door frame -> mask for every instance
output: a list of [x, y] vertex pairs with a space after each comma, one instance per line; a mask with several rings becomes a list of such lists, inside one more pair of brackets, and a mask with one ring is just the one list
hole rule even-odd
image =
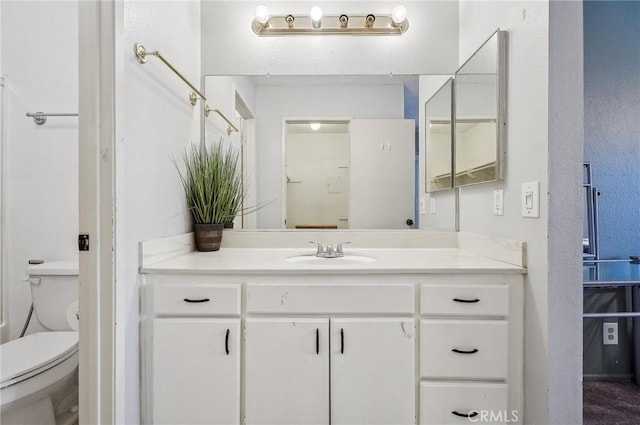
[[117, 121], [117, 101], [122, 65], [121, 40], [124, 4], [107, 0], [79, 1], [79, 112], [79, 233], [89, 235], [89, 250], [79, 252], [79, 277], [80, 281], [79, 302], [80, 319], [79, 340], [79, 424], [118, 423], [116, 419], [115, 304], [116, 279], [115, 274], [115, 224], [116, 216], [115, 169]]
[[[287, 229], [286, 223], [287, 215], [287, 190], [286, 153], [286, 126], [289, 121], [344, 121], [350, 128], [353, 117], [339, 117], [326, 116], [322, 117], [316, 116], [307, 116], [303, 117], [297, 116], [282, 117], [281, 128], [281, 197], [282, 201], [281, 212], [281, 218], [280, 223], [282, 229]], [[349, 191], [348, 202], [349, 211], [350, 209], [351, 196]], [[351, 140], [350, 129], [349, 132], [349, 144], [351, 147]]]

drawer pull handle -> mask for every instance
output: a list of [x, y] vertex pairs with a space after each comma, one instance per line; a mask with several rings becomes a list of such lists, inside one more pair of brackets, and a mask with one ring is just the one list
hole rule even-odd
[[316, 331], [316, 354], [319, 355], [319, 328], [317, 328]]
[[454, 303], [455, 302], [464, 303], [476, 303], [480, 301], [478, 298], [470, 299], [453, 298]]
[[463, 354], [474, 354], [478, 352], [480, 350], [473, 348], [475, 349], [469, 350], [462, 350], [455, 348], [450, 351], [452, 351], [456, 353]]
[[190, 303], [200, 303], [209, 302], [210, 300], [209, 298], [193, 299], [188, 298], [184, 298], [184, 301]]
[[225, 343], [225, 349], [226, 355], [228, 355], [230, 354], [229, 347], [229, 343], [230, 329], [228, 329], [226, 330]]
[[344, 330], [342, 327], [340, 331], [341, 343], [341, 354], [344, 354]]
[[470, 413], [464, 414], [466, 413], [461, 413], [455, 410], [451, 412], [451, 413], [456, 416], [468, 418], [472, 418], [478, 415], [478, 412], [476, 411], [471, 411]]

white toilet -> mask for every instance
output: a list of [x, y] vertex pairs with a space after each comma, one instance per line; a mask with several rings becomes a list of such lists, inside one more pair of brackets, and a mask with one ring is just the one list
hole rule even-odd
[[78, 261], [50, 261], [42, 264], [29, 266], [27, 270], [34, 307], [34, 318], [48, 331], [35, 333], [0, 345], [1, 379], [0, 393], [1, 413], [1, 424], [6, 425], [33, 425], [40, 424], [71, 425], [77, 423], [78, 415], [78, 393], [77, 380], [78, 360], [77, 303], [79, 287], [78, 280]]

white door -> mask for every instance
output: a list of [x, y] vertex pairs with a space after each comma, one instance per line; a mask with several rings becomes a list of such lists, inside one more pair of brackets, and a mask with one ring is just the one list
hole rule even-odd
[[153, 320], [152, 369], [152, 377], [149, 386], [152, 402], [153, 424], [239, 424], [240, 417], [240, 319], [162, 318]]
[[288, 424], [294, 425], [329, 424], [329, 374], [328, 319], [275, 319], [246, 319], [245, 338], [245, 414], [246, 424], [263, 424], [267, 425]]
[[406, 223], [408, 219], [414, 221], [415, 195], [415, 120], [389, 119], [377, 120], [352, 120], [350, 125], [351, 147], [351, 175], [349, 229], [384, 228], [392, 229], [413, 228]]
[[363, 319], [331, 319], [331, 425], [415, 424], [415, 323], [413, 319], [401, 318]]

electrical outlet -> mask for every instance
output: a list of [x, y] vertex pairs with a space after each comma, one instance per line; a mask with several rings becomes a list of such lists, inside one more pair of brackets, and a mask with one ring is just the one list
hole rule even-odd
[[493, 190], [493, 214], [496, 215], [500, 216], [504, 215], [504, 191], [501, 189], [497, 190]]
[[618, 323], [603, 323], [603, 345], [618, 345]]

